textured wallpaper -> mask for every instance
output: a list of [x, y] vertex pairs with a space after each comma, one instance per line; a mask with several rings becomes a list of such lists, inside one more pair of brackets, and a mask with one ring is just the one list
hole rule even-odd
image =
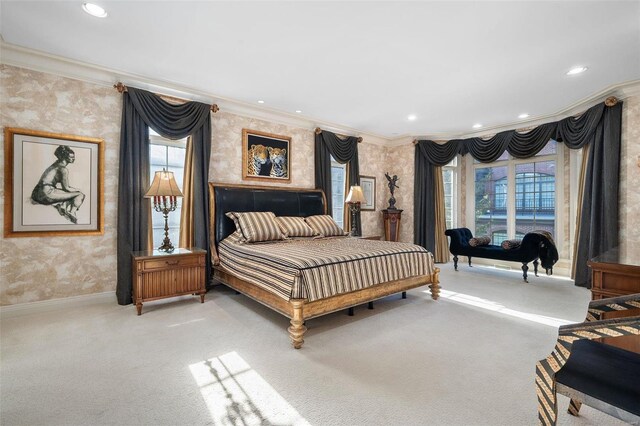
[[[121, 113], [121, 95], [111, 88], [9, 66], [0, 65], [0, 118], [2, 127], [12, 127], [101, 138], [105, 140], [105, 236], [26, 238], [0, 238], [0, 268], [2, 275], [0, 291], [0, 304], [4, 305], [67, 297], [115, 290], [116, 274], [116, 210], [119, 137]], [[4, 206], [4, 174], [0, 174], [1, 202]], [[0, 214], [4, 222], [4, 211], [1, 207]], [[0, 160], [4, 169], [4, 153]]]
[[619, 192], [621, 201], [620, 206], [620, 231], [621, 251], [624, 263], [640, 265], [640, 132], [640, 96], [625, 99], [623, 106], [622, 130], [621, 165], [621, 184]]
[[[13, 127], [102, 138], [105, 142], [105, 236], [83, 237], [19, 238], [0, 239], [0, 305], [6, 305], [67, 297], [116, 290], [116, 216], [119, 137], [121, 114], [121, 95], [112, 88], [0, 64], [0, 118], [2, 127]], [[212, 154], [209, 175], [211, 182], [241, 183], [242, 158], [241, 145], [243, 128], [292, 136], [292, 179], [290, 187], [310, 188], [314, 187], [313, 130], [273, 123], [220, 111], [213, 116]], [[401, 241], [413, 242], [413, 185], [414, 147], [408, 140], [406, 145], [390, 148], [368, 143], [366, 137], [359, 148], [361, 174], [376, 177], [376, 211], [362, 213], [364, 235], [384, 235], [381, 210], [387, 207], [389, 194], [385, 172], [398, 175], [397, 207], [403, 209], [400, 236]], [[637, 224], [640, 213], [640, 97], [625, 100], [623, 123], [620, 222], [623, 251], [630, 260], [640, 261], [640, 229]], [[464, 225], [464, 170], [461, 176], [462, 213], [458, 224]], [[0, 203], [4, 204], [4, 175], [0, 173]], [[4, 166], [3, 150], [0, 150], [0, 160]]]

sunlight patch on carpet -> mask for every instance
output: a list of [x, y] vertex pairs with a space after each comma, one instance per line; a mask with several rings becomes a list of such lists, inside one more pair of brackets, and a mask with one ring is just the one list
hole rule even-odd
[[274, 389], [234, 351], [208, 360], [190, 365], [189, 368], [199, 387], [215, 425], [310, 425], [307, 421]]
[[558, 327], [562, 325], [574, 323], [576, 321], [571, 321], [542, 315], [524, 312], [510, 309], [499, 303], [473, 296], [446, 290], [442, 289], [440, 292], [440, 297], [447, 300], [484, 309], [506, 315], [554, 327]]

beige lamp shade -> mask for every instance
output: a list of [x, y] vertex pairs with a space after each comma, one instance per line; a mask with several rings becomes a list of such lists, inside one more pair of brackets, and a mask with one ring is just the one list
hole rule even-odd
[[350, 190], [347, 197], [345, 201], [345, 203], [349, 204], [356, 203], [366, 203], [367, 201], [364, 196], [362, 189], [360, 186], [351, 186]]
[[165, 196], [184, 197], [175, 180], [173, 172], [163, 170], [161, 171], [156, 171], [154, 177], [153, 181], [149, 190], [145, 193], [144, 198], [152, 198], [158, 196]]

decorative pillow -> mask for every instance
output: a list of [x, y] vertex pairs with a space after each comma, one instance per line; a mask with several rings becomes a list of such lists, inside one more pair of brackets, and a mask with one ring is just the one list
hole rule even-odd
[[304, 218], [300, 217], [293, 217], [289, 216], [287, 217], [276, 217], [275, 219], [280, 229], [285, 237], [313, 237], [319, 234], [306, 223]]
[[306, 223], [316, 232], [321, 235], [325, 237], [334, 236], [341, 236], [346, 235], [343, 229], [339, 227], [339, 226], [330, 215], [318, 215], [305, 218]]
[[501, 243], [501, 247], [506, 250], [516, 249], [520, 247], [521, 245], [522, 240], [518, 239], [514, 239], [510, 240], [505, 240]]
[[469, 245], [473, 247], [483, 246], [485, 245], [489, 245], [491, 238], [488, 236], [482, 236], [478, 237], [472, 238], [469, 241]]
[[272, 212], [229, 212], [225, 214], [230, 218], [233, 219], [237, 230], [241, 232], [242, 236], [248, 242], [257, 242], [277, 240], [282, 240], [284, 237], [275, 219], [275, 214]]

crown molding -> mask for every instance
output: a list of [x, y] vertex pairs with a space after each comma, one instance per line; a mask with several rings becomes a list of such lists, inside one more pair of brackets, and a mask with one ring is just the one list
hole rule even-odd
[[312, 130], [317, 127], [345, 135], [363, 137], [363, 143], [386, 146], [389, 139], [381, 135], [363, 131], [338, 124], [263, 106], [259, 106], [195, 89], [176, 82], [166, 80], [152, 79], [143, 75], [135, 74], [83, 62], [7, 43], [0, 37], [0, 63], [31, 70], [78, 80], [105, 87], [110, 87], [117, 82], [161, 94], [211, 104], [216, 103], [221, 111], [294, 127]]
[[289, 126], [311, 130], [317, 127], [345, 135], [362, 137], [364, 143], [388, 147], [399, 147], [409, 144], [415, 139], [429, 139], [438, 141], [491, 135], [502, 131], [532, 127], [580, 113], [611, 95], [623, 100], [632, 96], [640, 96], [640, 80], [635, 80], [610, 86], [561, 110], [551, 114], [531, 118], [525, 121], [516, 121], [496, 126], [483, 128], [479, 131], [462, 133], [449, 132], [414, 135], [403, 134], [392, 138], [377, 134], [363, 131], [338, 124], [271, 108], [257, 105], [200, 91], [176, 82], [161, 80], [70, 59], [7, 43], [0, 37], [0, 63], [45, 73], [57, 75], [107, 87], [111, 87], [116, 82], [120, 81], [127, 85], [166, 95], [207, 103], [215, 103], [220, 107], [221, 111]]
[[[591, 107], [604, 101], [608, 96], [614, 96], [623, 101], [627, 98], [635, 96], [640, 96], [640, 79], [612, 85], [586, 98], [584, 98], [563, 109], [551, 114], [534, 117], [528, 119], [490, 127], [485, 127], [477, 131], [465, 133], [433, 133], [416, 136], [415, 139], [425, 140], [444, 141], [455, 139], [462, 139], [474, 137], [485, 137], [496, 134], [503, 131], [536, 127], [542, 124], [561, 120], [567, 117], [580, 114]], [[396, 140], [391, 140], [389, 144], [393, 144]]]

